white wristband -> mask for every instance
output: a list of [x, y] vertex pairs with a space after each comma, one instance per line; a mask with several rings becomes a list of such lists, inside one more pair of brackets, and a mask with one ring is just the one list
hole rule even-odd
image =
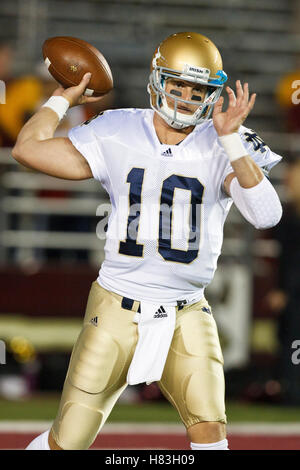
[[69, 101], [65, 98], [61, 96], [51, 96], [50, 99], [41, 107], [47, 107], [53, 110], [58, 116], [60, 121], [63, 118], [67, 111], [70, 105]]
[[221, 136], [219, 136], [219, 140], [221, 144], [226, 152], [230, 161], [231, 162], [232, 162], [244, 156], [248, 155], [248, 153], [244, 146], [241, 138], [239, 134], [238, 133], [234, 133], [232, 134]]

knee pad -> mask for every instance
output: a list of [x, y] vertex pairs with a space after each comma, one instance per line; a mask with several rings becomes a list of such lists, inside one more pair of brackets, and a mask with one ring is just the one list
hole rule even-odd
[[218, 335], [217, 327], [214, 319], [211, 314], [206, 313], [200, 309], [189, 313], [182, 320], [180, 327], [180, 340], [178, 343], [179, 352], [184, 354], [185, 359], [182, 365], [186, 371], [186, 375], [182, 383], [182, 399], [184, 400], [187, 411], [190, 416], [196, 417], [201, 421], [222, 421], [226, 420], [224, 399], [225, 392], [225, 388], [223, 366], [223, 357]]
[[185, 381], [183, 390], [184, 398], [188, 412], [192, 415], [199, 417], [199, 421], [223, 421], [226, 419], [225, 412], [224, 394], [225, 392], [223, 375], [222, 371], [217, 375], [208, 370], [201, 370], [194, 373], [187, 377]]
[[103, 414], [98, 410], [90, 408], [84, 405], [73, 402], [67, 402], [64, 406], [62, 410], [59, 422], [54, 422], [52, 429], [53, 436], [57, 444], [64, 450], [85, 450], [89, 448], [95, 440], [103, 418]]

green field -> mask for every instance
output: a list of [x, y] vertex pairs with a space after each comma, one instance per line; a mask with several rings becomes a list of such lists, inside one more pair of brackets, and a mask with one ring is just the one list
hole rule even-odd
[[[272, 405], [229, 402], [227, 404], [227, 415], [229, 423], [246, 422], [295, 422], [300, 422], [300, 407], [285, 407]], [[59, 395], [46, 395], [18, 401], [0, 399], [0, 420], [53, 420], [56, 414], [59, 400]], [[121, 403], [116, 405], [108, 421], [109, 422], [150, 422], [173, 423], [180, 423], [177, 413], [167, 402], [147, 402], [142, 404], [125, 404]]]

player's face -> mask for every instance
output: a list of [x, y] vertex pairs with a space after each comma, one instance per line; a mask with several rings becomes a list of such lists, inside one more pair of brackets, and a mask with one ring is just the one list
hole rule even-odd
[[[205, 85], [197, 84], [191, 84], [190, 82], [177, 79], [169, 78], [166, 83], [166, 92], [170, 94], [185, 100], [195, 102], [195, 105], [186, 103], [179, 102], [177, 107], [180, 112], [186, 114], [192, 114], [196, 111], [198, 107], [204, 100], [206, 93], [207, 88]], [[170, 108], [174, 110], [174, 100], [168, 96], [166, 96], [167, 103]]]

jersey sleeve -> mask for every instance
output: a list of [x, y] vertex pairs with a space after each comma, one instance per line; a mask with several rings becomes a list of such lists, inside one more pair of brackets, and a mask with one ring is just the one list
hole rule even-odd
[[88, 162], [93, 176], [96, 180], [100, 181], [105, 188], [108, 178], [105, 160], [100, 143], [101, 138], [105, 138], [108, 118], [106, 112], [100, 114], [89, 120], [73, 128], [69, 131], [68, 136], [72, 143]]
[[[240, 126], [239, 133], [242, 139], [244, 146], [247, 150], [248, 154], [262, 170], [267, 177], [272, 167], [273, 167], [282, 160], [281, 156], [273, 152], [262, 139], [258, 136], [256, 132], [243, 126]], [[222, 180], [222, 188], [226, 176], [234, 171], [228, 159], [228, 165], [226, 165]], [[222, 151], [227, 159], [228, 157], [220, 143], [221, 153]]]

